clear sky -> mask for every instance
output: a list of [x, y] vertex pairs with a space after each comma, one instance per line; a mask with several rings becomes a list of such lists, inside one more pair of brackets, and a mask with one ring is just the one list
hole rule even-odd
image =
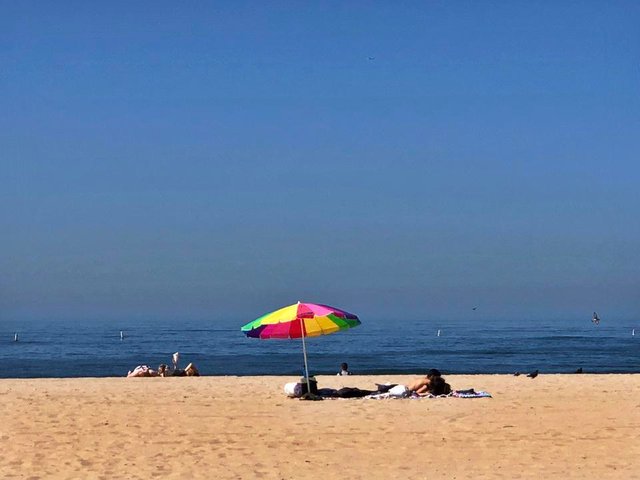
[[242, 318], [248, 320], [298, 299], [334, 304], [369, 318], [515, 318], [589, 318], [594, 309], [603, 317], [637, 319], [640, 312], [640, 2], [265, 2], [93, 1], [39, 2], [3, 0], [0, 8], [0, 319]]

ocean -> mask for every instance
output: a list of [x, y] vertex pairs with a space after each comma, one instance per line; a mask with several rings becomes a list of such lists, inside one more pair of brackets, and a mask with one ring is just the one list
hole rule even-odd
[[[364, 320], [360, 327], [330, 335], [307, 339], [309, 369], [312, 374], [336, 374], [341, 362], [346, 362], [355, 374], [415, 374], [436, 367], [444, 373], [480, 374], [526, 372], [538, 369], [542, 373], [570, 373], [581, 367], [585, 373], [640, 373], [640, 322], [593, 325], [589, 320], [560, 322], [476, 321], [437, 322], [430, 320], [408, 322], [397, 319]], [[139, 364], [146, 364], [156, 368], [159, 363], [170, 364], [173, 352], [180, 352], [182, 367], [193, 361], [203, 375], [301, 375], [303, 364], [301, 340], [261, 340], [244, 337], [237, 322], [219, 321], [160, 322], [149, 320], [130, 322], [3, 322], [0, 326], [0, 378], [67, 377], [99, 377], [122, 376]], [[20, 341], [13, 342], [16, 331]], [[632, 336], [635, 327], [638, 335]]]

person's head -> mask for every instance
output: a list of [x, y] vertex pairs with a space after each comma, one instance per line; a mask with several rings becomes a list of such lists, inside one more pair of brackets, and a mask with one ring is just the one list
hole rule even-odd
[[341, 370], [346, 371], [348, 370], [348, 364], [344, 362], [342, 363], [341, 364]]
[[430, 369], [427, 373], [427, 378], [431, 379], [435, 378], [439, 378], [441, 377], [441, 373], [439, 370], [435, 369]]
[[160, 364], [158, 368], [158, 374], [162, 375], [166, 373], [167, 365], [165, 364]]

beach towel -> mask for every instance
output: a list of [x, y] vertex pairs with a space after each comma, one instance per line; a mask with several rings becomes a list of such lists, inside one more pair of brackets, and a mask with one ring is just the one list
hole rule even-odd
[[388, 399], [411, 398], [421, 398], [414, 393], [410, 391], [405, 385], [396, 385], [386, 391], [382, 392], [375, 392], [369, 395], [363, 398], [372, 399]]
[[409, 391], [406, 387], [399, 385], [396, 387], [404, 387], [404, 391], [400, 388], [396, 389], [393, 394], [391, 391], [395, 389], [395, 388], [383, 393], [375, 393], [366, 397], [368, 399], [386, 399], [393, 398], [391, 399], [406, 398], [412, 399], [433, 398], [492, 398], [491, 394], [485, 391], [475, 391], [474, 389], [460, 390], [456, 390], [449, 394], [437, 395], [428, 394], [426, 395], [419, 395], [414, 392]]
[[451, 397], [460, 398], [492, 398], [491, 394], [485, 391], [476, 391], [472, 389], [467, 390], [459, 390], [453, 391], [450, 395]]

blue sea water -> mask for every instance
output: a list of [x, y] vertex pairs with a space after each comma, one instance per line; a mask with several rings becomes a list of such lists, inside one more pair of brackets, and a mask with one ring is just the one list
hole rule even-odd
[[[326, 336], [307, 339], [309, 367], [312, 374], [332, 374], [338, 371], [341, 362], [347, 362], [355, 373], [370, 374], [419, 373], [435, 366], [446, 373], [503, 373], [524, 372], [536, 369], [546, 373], [573, 372], [579, 367], [590, 373], [640, 372], [640, 327], [635, 337], [630, 334], [635, 325], [624, 323], [592, 325], [590, 321], [544, 322], [450, 322], [386, 320], [364, 321], [360, 327]], [[299, 375], [303, 365], [301, 340], [260, 340], [244, 337], [237, 322], [162, 322], [146, 321], [111, 323], [50, 322], [0, 323], [0, 378], [123, 376], [136, 365], [145, 364], [155, 367], [161, 363], [170, 364], [172, 352], [181, 352], [182, 366], [193, 361], [204, 375]], [[19, 342], [13, 341], [15, 331], [19, 333]], [[120, 339], [121, 329], [126, 337]]]

